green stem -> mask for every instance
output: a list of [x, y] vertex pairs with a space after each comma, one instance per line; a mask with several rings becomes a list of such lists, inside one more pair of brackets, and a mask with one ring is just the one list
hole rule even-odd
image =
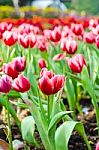
[[48, 115], [48, 125], [50, 121], [50, 96], [48, 96], [48, 109], [47, 107]]
[[7, 63], [9, 61], [10, 55], [10, 48], [11, 47], [7, 46]]
[[12, 139], [11, 126], [10, 121], [10, 117], [9, 108], [8, 97], [6, 100], [7, 113], [8, 121], [8, 129], [9, 127], [8, 138], [9, 142], [10, 150], [13, 150]]

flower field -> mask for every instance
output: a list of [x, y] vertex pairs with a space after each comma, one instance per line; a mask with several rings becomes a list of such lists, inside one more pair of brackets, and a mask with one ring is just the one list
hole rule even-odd
[[[99, 150], [99, 78], [99, 19], [94, 17], [72, 17], [68, 16], [64, 18], [46, 18], [34, 16], [32, 19], [12, 19], [8, 18], [0, 20], [0, 92], [0, 103], [1, 113], [0, 121], [2, 126], [3, 124], [0, 140], [0, 146], [2, 150], [16, 150], [20, 149], [31, 150], [79, 150]], [[17, 127], [17, 133], [15, 133], [14, 127]], [[2, 137], [4, 133], [5, 137]]]

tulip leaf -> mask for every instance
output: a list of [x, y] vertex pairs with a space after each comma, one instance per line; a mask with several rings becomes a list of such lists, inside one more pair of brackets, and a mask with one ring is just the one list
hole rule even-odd
[[63, 111], [65, 112], [60, 112], [55, 115], [50, 122], [48, 129], [48, 136], [50, 133], [52, 128], [54, 128], [55, 124], [56, 126], [58, 122], [67, 114], [73, 112], [71, 111]]
[[38, 88], [37, 90], [38, 86], [36, 79], [36, 75], [34, 75], [32, 70], [31, 66], [28, 68], [27, 77], [29, 79], [31, 86], [30, 93], [31, 91], [34, 96], [38, 96]]
[[94, 93], [94, 89], [90, 80], [89, 77], [88, 71], [86, 67], [83, 67], [83, 69], [81, 73], [81, 77], [82, 83], [86, 91], [88, 91], [88, 92], [93, 99], [94, 95], [93, 97]]
[[19, 92], [15, 91], [16, 90], [12, 90], [7, 94], [8, 96], [14, 98], [12, 97], [16, 98], [14, 97], [18, 98], [20, 97], [20, 96]]
[[84, 131], [84, 129], [82, 123], [77, 122], [73, 121], [68, 121], [64, 122], [61, 126], [58, 127], [55, 133], [55, 140], [56, 150], [68, 150], [68, 143], [71, 135], [74, 129], [74, 128], [80, 132], [80, 133], [83, 137], [87, 145], [88, 149], [89, 150], [91, 150], [90, 145], [87, 139], [87, 137]]
[[66, 91], [69, 105], [71, 111], [74, 111], [75, 107], [75, 105], [76, 99], [74, 86], [71, 79], [68, 77], [67, 76], [65, 89]]
[[35, 146], [39, 147], [39, 145], [34, 136], [35, 126], [35, 122], [32, 116], [27, 116], [29, 117], [26, 117], [22, 120], [21, 125], [21, 130], [23, 139], [28, 143], [32, 145], [37, 145]]
[[55, 115], [52, 119], [49, 125], [48, 130], [48, 135], [50, 139], [51, 142], [54, 143], [55, 143], [54, 139], [55, 141], [55, 135], [56, 127], [57, 123], [67, 114], [72, 112], [70, 111], [63, 111], [65, 112], [60, 112]]

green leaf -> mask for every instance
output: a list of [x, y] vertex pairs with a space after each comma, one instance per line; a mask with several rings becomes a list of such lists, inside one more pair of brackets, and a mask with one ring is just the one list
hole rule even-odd
[[36, 79], [36, 75], [34, 75], [32, 70], [31, 66], [28, 68], [27, 77], [29, 79], [31, 86], [30, 93], [31, 91], [34, 96], [38, 96], [38, 85]]
[[18, 98], [20, 97], [20, 96], [19, 92], [17, 92], [13, 90], [12, 90], [6, 95], [13, 98], [13, 97], [16, 98], [14, 97]]
[[50, 139], [50, 143], [51, 141], [52, 145], [53, 143], [55, 148], [55, 136], [56, 127], [57, 123], [67, 114], [72, 112], [70, 111], [63, 111], [65, 112], [60, 112], [55, 115], [52, 119], [49, 125], [48, 130], [48, 135]]
[[83, 125], [80, 125], [82, 124], [74, 121], [67, 121], [65, 122], [59, 127], [57, 129], [55, 133], [55, 140], [56, 150], [68, 150], [68, 143], [73, 130], [74, 130], [75, 127], [79, 129], [78, 130], [82, 133], [80, 134], [83, 134], [83, 136], [88, 148], [88, 150], [92, 150], [91, 149], [86, 136], [83, 129]]
[[55, 124], [56, 126], [58, 122], [67, 114], [73, 112], [71, 111], [63, 111], [65, 112], [60, 112], [55, 115], [52, 119], [49, 125], [48, 130], [48, 135], [50, 135], [51, 131], [55, 126]]
[[68, 101], [70, 109], [70, 110], [74, 111], [76, 99], [74, 87], [71, 79], [68, 77], [66, 80], [66, 88], [65, 86], [66, 89]]
[[94, 94], [94, 89], [90, 80], [88, 72], [87, 67], [83, 67], [83, 69], [81, 73], [81, 78], [84, 89], [89, 93], [92, 98], [95, 96], [93, 96]]
[[34, 136], [35, 126], [35, 122], [32, 116], [27, 116], [29, 117], [26, 117], [22, 120], [21, 125], [21, 130], [23, 139], [28, 143], [32, 145], [37, 145], [35, 146], [39, 147], [38, 143], [35, 138]]

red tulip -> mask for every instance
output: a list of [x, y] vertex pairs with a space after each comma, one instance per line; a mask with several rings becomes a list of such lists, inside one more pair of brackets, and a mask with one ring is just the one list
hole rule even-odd
[[26, 61], [25, 57], [18, 57], [13, 60], [15, 66], [14, 66], [17, 71], [20, 72], [24, 71], [26, 67]]
[[99, 50], [99, 34], [96, 38], [96, 45]]
[[54, 30], [51, 31], [50, 36], [50, 40], [53, 42], [59, 42], [61, 38], [61, 32], [60, 27], [55, 27]]
[[85, 42], [90, 43], [91, 44], [95, 42], [95, 35], [91, 32], [86, 33], [84, 34], [84, 38]]
[[15, 44], [17, 40], [17, 36], [16, 32], [10, 31], [5, 31], [3, 34], [3, 40], [6, 45], [11, 46]]
[[89, 23], [89, 27], [96, 27], [98, 24], [98, 20], [94, 19], [90, 19]]
[[76, 54], [75, 56], [70, 59], [67, 59], [68, 64], [70, 68], [72, 71], [72, 72], [76, 73], [80, 73], [81, 72], [83, 68], [86, 64], [85, 60], [82, 54]]
[[11, 77], [13, 78], [11, 79], [13, 79], [17, 78], [19, 73], [18, 72], [15, 67], [14, 62], [9, 62], [9, 63], [4, 65], [3, 68], [3, 72]]
[[96, 146], [96, 149], [94, 150], [99, 150], [99, 141]]
[[25, 48], [29, 48], [29, 38], [28, 34], [24, 33], [23, 35], [19, 35], [18, 38], [19, 43]]
[[76, 52], [77, 48], [77, 44], [75, 40], [71, 39], [67, 39], [63, 38], [61, 42], [61, 48], [62, 50], [67, 52], [69, 54], [74, 54]]
[[3, 33], [7, 30], [7, 31], [11, 31], [11, 30], [13, 26], [11, 23], [9, 24], [6, 22], [1, 22], [0, 25], [0, 32]]
[[37, 46], [39, 50], [43, 52], [43, 51], [47, 51], [48, 48], [47, 45], [46, 41], [44, 36], [38, 36], [37, 39]]
[[67, 37], [72, 35], [72, 31], [68, 26], [64, 26], [62, 32], [62, 37]]
[[47, 68], [42, 68], [41, 72], [40, 73], [40, 78], [44, 76], [45, 75], [49, 77], [47, 78], [51, 78], [54, 77], [54, 73], [52, 71], [48, 71]]
[[54, 62], [55, 61], [59, 61], [65, 58], [66, 54], [64, 53], [60, 54], [58, 54], [53, 57]]
[[[48, 75], [48, 71], [46, 70], [42, 77], [39, 79], [39, 84], [38, 82], [39, 87], [43, 93], [47, 95], [51, 95], [56, 93], [60, 90], [62, 90], [60, 89], [64, 86], [65, 78], [63, 75], [54, 75], [54, 74], [51, 76], [50, 76]], [[51, 71], [50, 75], [53, 73]]]
[[44, 59], [40, 59], [39, 61], [38, 59], [38, 65], [40, 69], [45, 68], [46, 68], [46, 61]]
[[11, 89], [11, 80], [9, 76], [4, 76], [0, 77], [0, 92], [4, 93], [8, 93]]
[[45, 29], [43, 32], [44, 37], [49, 40], [50, 38], [51, 30]]
[[13, 89], [19, 92], [23, 92], [21, 93], [26, 92], [30, 89], [30, 83], [28, 79], [24, 76], [23, 75], [19, 75], [18, 78], [17, 78], [14, 80], [14, 84], [12, 85]]
[[35, 46], [36, 42], [36, 36], [32, 33], [30, 33], [29, 36], [29, 44], [30, 48], [33, 48]]
[[71, 28], [74, 34], [78, 36], [81, 35], [82, 37], [83, 33], [84, 29], [83, 30], [83, 25], [81, 24], [72, 24]]

